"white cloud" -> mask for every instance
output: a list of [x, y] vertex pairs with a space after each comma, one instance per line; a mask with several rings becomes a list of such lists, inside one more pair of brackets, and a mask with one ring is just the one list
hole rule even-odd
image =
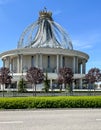
[[73, 45], [74, 49], [79, 50], [87, 49], [92, 48], [92, 45], [87, 42], [88, 41], [76, 40], [72, 40]]
[[72, 40], [72, 42], [75, 50], [76, 49], [80, 50], [87, 49], [92, 49], [96, 44], [101, 43], [101, 32], [97, 32], [97, 34], [95, 31], [94, 33], [84, 34], [81, 35], [81, 34], [75, 37], [79, 38], [77, 39]]
[[57, 11], [53, 11], [54, 16], [60, 15], [62, 12], [61, 10], [55, 10]]

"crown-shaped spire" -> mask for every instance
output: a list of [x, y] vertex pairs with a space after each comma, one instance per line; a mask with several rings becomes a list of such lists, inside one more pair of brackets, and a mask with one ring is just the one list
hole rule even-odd
[[52, 19], [52, 12], [51, 11], [47, 11], [47, 8], [45, 6], [43, 10], [39, 12], [40, 18], [40, 19], [49, 18], [51, 21]]

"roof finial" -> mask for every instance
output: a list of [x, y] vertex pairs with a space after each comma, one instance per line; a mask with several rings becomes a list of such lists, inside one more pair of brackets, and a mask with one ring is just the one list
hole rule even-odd
[[44, 11], [47, 12], [47, 8], [45, 7], [44, 6]]

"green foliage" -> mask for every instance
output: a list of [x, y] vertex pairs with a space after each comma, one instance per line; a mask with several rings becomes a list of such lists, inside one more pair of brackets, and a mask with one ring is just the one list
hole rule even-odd
[[66, 87], [66, 92], [70, 92], [69, 93], [71, 92], [71, 88], [69, 84], [67, 84]]
[[44, 91], [47, 92], [49, 91], [50, 86], [48, 78], [48, 76], [47, 71], [45, 76], [44, 83]]
[[18, 92], [26, 92], [26, 83], [24, 79], [23, 78], [19, 81], [18, 86]]
[[99, 96], [74, 96], [76, 97], [72, 96], [66, 96], [62, 97], [62, 96], [60, 97], [31, 97], [15, 98], [0, 98], [0, 109], [21, 109], [38, 108], [101, 108], [101, 97]]
[[66, 87], [66, 92], [70, 93], [70, 95], [73, 91], [72, 92], [72, 87], [71, 86], [73, 85], [67, 84]]

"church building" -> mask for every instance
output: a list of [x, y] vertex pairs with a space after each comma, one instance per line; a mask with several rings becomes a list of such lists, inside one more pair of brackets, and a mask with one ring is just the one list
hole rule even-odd
[[[38, 68], [42, 69], [44, 73], [48, 72], [48, 78], [50, 82], [50, 86], [56, 88], [55, 84], [58, 77], [58, 74], [59, 68], [66, 67], [67, 67], [71, 68], [74, 74], [73, 78], [75, 81], [73, 84], [73, 88], [78, 88], [82, 89], [84, 76], [85, 76], [86, 68], [86, 64], [89, 58], [88, 54], [85, 53], [78, 50], [74, 50], [73, 48], [73, 44], [67, 32], [57, 23], [53, 20], [52, 16], [52, 12], [48, 11], [45, 9], [41, 11], [40, 10], [39, 15], [38, 20], [37, 20], [28, 26], [22, 33], [19, 39], [19, 41], [17, 45], [17, 48], [13, 50], [9, 50], [0, 54], [0, 58], [2, 59], [3, 63], [3, 67], [5, 67], [9, 68], [13, 76], [12, 83], [15, 89], [17, 89], [19, 80], [20, 80], [22, 76], [25, 80], [26, 72], [31, 66], [39, 67]], [[32, 90], [31, 85], [27, 83], [27, 88], [30, 92]], [[42, 84], [37, 87], [38, 90], [42, 90]]]

